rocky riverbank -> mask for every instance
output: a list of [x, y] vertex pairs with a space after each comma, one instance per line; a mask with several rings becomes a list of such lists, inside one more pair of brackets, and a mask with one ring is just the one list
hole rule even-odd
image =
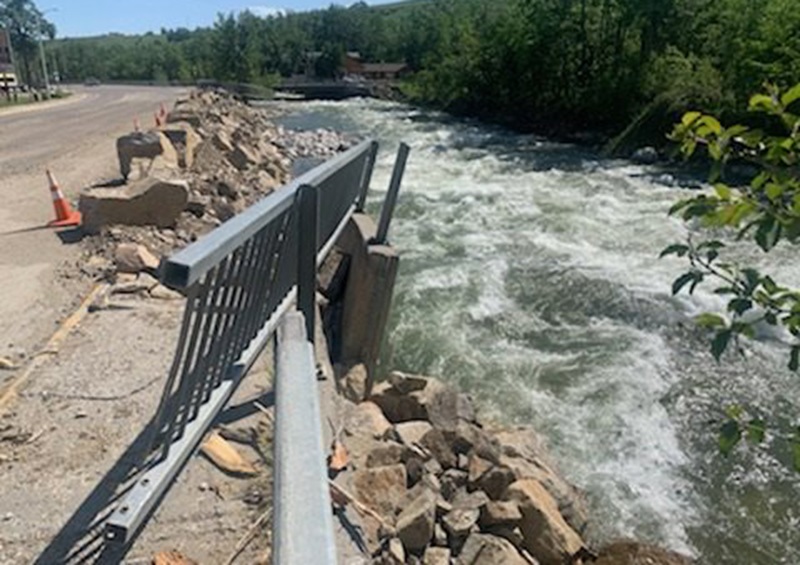
[[328, 130], [294, 131], [275, 124], [276, 110], [251, 107], [221, 92], [201, 91], [177, 101], [173, 109], [157, 116], [158, 126], [150, 130], [133, 132], [117, 140], [121, 178], [84, 190], [78, 203], [83, 215], [85, 236], [82, 241], [86, 251], [78, 267], [84, 274], [98, 278], [114, 278], [117, 273], [152, 272], [162, 256], [166, 256], [194, 241], [291, 180], [300, 160], [324, 160], [352, 146], [357, 140]]
[[469, 397], [437, 379], [394, 372], [364, 399], [366, 373], [363, 366], [356, 366], [343, 376], [338, 386], [353, 404], [347, 408], [341, 441], [350, 457], [346, 469], [337, 469], [336, 482], [362, 506], [364, 541], [373, 563], [389, 564], [531, 564], [554, 565], [592, 563], [607, 565], [686, 565], [691, 561], [679, 555], [633, 542], [619, 542], [595, 551], [584, 537], [590, 519], [584, 493], [563, 478], [548, 455], [545, 441], [532, 428], [521, 426], [507, 427], [481, 422]]

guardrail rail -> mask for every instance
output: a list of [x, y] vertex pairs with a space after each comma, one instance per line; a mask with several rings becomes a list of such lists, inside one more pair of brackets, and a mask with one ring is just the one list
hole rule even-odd
[[[354, 212], [363, 210], [377, 152], [378, 142], [366, 141], [323, 164], [270, 195], [167, 260], [161, 268], [161, 282], [187, 296], [177, 349], [153, 422], [155, 432], [149, 453], [141, 462], [139, 478], [106, 521], [105, 542], [126, 545], [133, 540], [272, 336], [281, 320], [295, 302], [302, 315], [288, 318], [285, 335], [297, 337], [292, 328], [298, 323], [304, 326], [306, 340], [313, 343], [316, 272]], [[314, 360], [290, 358], [278, 350], [277, 378], [302, 382], [305, 396], [318, 394], [305, 373], [314, 370]], [[276, 444], [281, 444], [277, 435], [297, 428], [288, 412], [277, 405]], [[320, 430], [310, 430], [319, 437], [309, 439], [313, 456], [324, 462]], [[304, 376], [286, 374], [289, 367], [299, 367]], [[283, 386], [290, 396], [298, 394], [298, 386]], [[305, 355], [295, 343], [290, 349]], [[329, 563], [321, 554], [317, 563]]]

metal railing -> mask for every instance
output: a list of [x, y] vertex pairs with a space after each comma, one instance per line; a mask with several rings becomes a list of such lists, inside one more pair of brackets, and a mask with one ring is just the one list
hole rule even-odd
[[140, 477], [106, 522], [106, 541], [127, 545], [140, 529], [274, 333], [279, 322], [295, 300], [303, 316], [307, 341], [313, 341], [317, 267], [325, 258], [352, 214], [363, 208], [376, 157], [377, 142], [367, 141], [323, 164], [263, 199], [192, 245], [174, 255], [162, 267], [162, 283], [185, 294], [187, 299], [176, 352], [154, 420], [155, 434], [149, 456], [142, 461]]

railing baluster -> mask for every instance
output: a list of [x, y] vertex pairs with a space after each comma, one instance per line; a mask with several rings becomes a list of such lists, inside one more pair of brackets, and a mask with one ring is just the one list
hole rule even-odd
[[298, 209], [299, 213], [298, 232], [298, 246], [297, 250], [298, 264], [297, 277], [298, 295], [297, 302], [299, 311], [304, 314], [307, 339], [313, 343], [314, 338], [316, 283], [316, 256], [318, 247], [318, 197], [317, 188], [309, 185], [302, 185], [298, 192]]

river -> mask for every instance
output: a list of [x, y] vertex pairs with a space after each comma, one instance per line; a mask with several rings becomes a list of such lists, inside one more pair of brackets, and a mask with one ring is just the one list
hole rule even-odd
[[[601, 543], [623, 535], [658, 543], [695, 555], [702, 564], [795, 564], [800, 562], [800, 474], [791, 470], [790, 447], [771, 433], [761, 448], [742, 447], [726, 460], [715, 446], [721, 408], [739, 402], [784, 430], [800, 415], [800, 378], [784, 368], [788, 358], [770, 333], [744, 347], [746, 356], [729, 355], [718, 366], [707, 351], [707, 342], [693, 327], [691, 316], [723, 303], [706, 287], [692, 296], [671, 297], [670, 283], [686, 266], [680, 259], [658, 259], [659, 250], [684, 238], [688, 228], [665, 213], [687, 191], [657, 182], [661, 171], [620, 160], [610, 160], [588, 150], [384, 101], [290, 103], [283, 124], [300, 129], [327, 127], [376, 137], [382, 144], [369, 205], [376, 210], [384, 195], [398, 142], [407, 141], [412, 150], [390, 237], [402, 256], [391, 322], [390, 346], [384, 357], [384, 367], [438, 376], [457, 385], [477, 399], [484, 416], [509, 423], [533, 424], [546, 438], [565, 475], [586, 491], [592, 510], [591, 540]], [[784, 283], [798, 285], [800, 265], [789, 250], [778, 249], [767, 257], [740, 249], [737, 254], [767, 267]]]

